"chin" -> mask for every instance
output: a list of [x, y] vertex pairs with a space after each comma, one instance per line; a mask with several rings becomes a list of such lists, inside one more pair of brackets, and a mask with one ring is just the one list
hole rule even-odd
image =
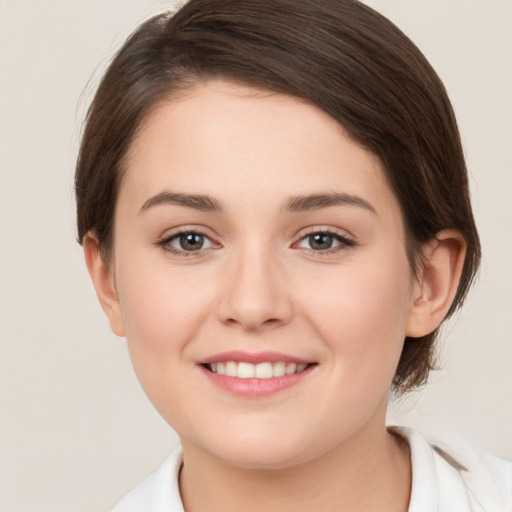
[[233, 466], [247, 469], [266, 470], [278, 470], [288, 468], [296, 465], [300, 463], [296, 453], [286, 453], [271, 451], [262, 452], [262, 450], [252, 448], [250, 449], [240, 450], [236, 451], [232, 450], [228, 453], [219, 454], [223, 461]]
[[221, 441], [205, 443], [204, 451], [211, 456], [228, 464], [242, 468], [265, 470], [277, 470], [294, 466], [308, 459], [304, 451], [306, 444], [303, 439], [296, 442], [283, 432], [275, 432], [271, 435], [267, 432], [259, 435], [229, 436], [223, 436]]

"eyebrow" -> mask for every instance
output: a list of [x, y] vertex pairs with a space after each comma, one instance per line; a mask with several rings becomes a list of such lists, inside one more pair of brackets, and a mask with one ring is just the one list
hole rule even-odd
[[367, 201], [359, 196], [343, 193], [327, 193], [325, 194], [317, 194], [293, 196], [288, 199], [285, 205], [285, 210], [292, 212], [299, 212], [311, 210], [316, 210], [333, 206], [341, 206], [348, 205], [360, 207], [369, 211], [377, 215], [377, 213], [374, 207]]
[[[319, 194], [310, 194], [293, 196], [288, 199], [284, 206], [284, 211], [295, 212], [301, 212], [311, 210], [317, 210], [328, 207], [349, 205], [363, 208], [377, 215], [377, 213], [374, 207], [367, 201], [359, 196], [343, 193], [321, 193]], [[174, 193], [167, 190], [148, 199], [140, 209], [139, 214], [157, 205], [169, 204], [188, 207], [197, 210], [215, 212], [222, 212], [222, 208], [219, 202], [211, 196], [200, 194], [196, 194]]]
[[209, 196], [200, 194], [192, 194], [176, 193], [165, 191], [150, 198], [144, 203], [139, 212], [139, 214], [157, 205], [168, 204], [183, 206], [202, 211], [222, 212], [222, 209], [219, 203], [213, 198]]

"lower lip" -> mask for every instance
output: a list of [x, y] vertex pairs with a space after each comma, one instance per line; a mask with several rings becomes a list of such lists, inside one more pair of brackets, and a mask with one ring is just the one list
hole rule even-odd
[[301, 372], [280, 377], [274, 377], [265, 379], [251, 378], [246, 379], [234, 377], [230, 377], [211, 372], [203, 366], [200, 367], [203, 372], [212, 383], [221, 388], [239, 396], [248, 397], [253, 397], [268, 396], [298, 384], [311, 373], [313, 369], [316, 365], [313, 365]]

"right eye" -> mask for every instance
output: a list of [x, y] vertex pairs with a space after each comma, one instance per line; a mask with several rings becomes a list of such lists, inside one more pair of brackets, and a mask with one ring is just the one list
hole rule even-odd
[[159, 245], [167, 251], [180, 256], [187, 256], [191, 253], [216, 247], [216, 244], [208, 237], [202, 233], [194, 231], [184, 231], [165, 238], [159, 242]]

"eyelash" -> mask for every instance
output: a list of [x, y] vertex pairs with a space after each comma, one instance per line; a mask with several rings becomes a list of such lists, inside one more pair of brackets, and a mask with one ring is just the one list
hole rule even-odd
[[[210, 237], [200, 230], [184, 229], [158, 241], [156, 245], [160, 247], [166, 252], [178, 257], [191, 257], [204, 256], [205, 252], [221, 246], [212, 241]], [[331, 255], [340, 251], [345, 250], [356, 245], [355, 241], [345, 236], [328, 229], [311, 229], [310, 231], [302, 235], [298, 242], [296, 242], [291, 246], [295, 248], [300, 248], [299, 244], [311, 237], [319, 235], [329, 237], [336, 241], [338, 245], [324, 249], [316, 250], [310, 247], [304, 247], [302, 248], [315, 255], [322, 256]], [[175, 249], [171, 243], [186, 235], [196, 235], [201, 237], [205, 240], [208, 240], [211, 246], [206, 248], [202, 247], [196, 250]]]
[[355, 246], [356, 242], [352, 239], [346, 236], [329, 229], [323, 229], [313, 228], [302, 235], [298, 242], [294, 242], [293, 246], [298, 246], [301, 242], [305, 241], [309, 238], [317, 235], [321, 235], [332, 238], [338, 244], [326, 249], [320, 250], [316, 250], [310, 247], [304, 247], [304, 249], [313, 254], [320, 257], [332, 255], [340, 251], [342, 251]]
[[[201, 231], [196, 229], [184, 229], [177, 232], [158, 241], [156, 245], [160, 247], [166, 252], [179, 257], [191, 257], [204, 256], [205, 251], [209, 251], [216, 246], [219, 247], [219, 245], [212, 241], [210, 236], [207, 235]], [[174, 241], [186, 235], [197, 235], [210, 242], [211, 246], [203, 249], [202, 247], [196, 250], [188, 251], [184, 249], [176, 249], [170, 244]]]

